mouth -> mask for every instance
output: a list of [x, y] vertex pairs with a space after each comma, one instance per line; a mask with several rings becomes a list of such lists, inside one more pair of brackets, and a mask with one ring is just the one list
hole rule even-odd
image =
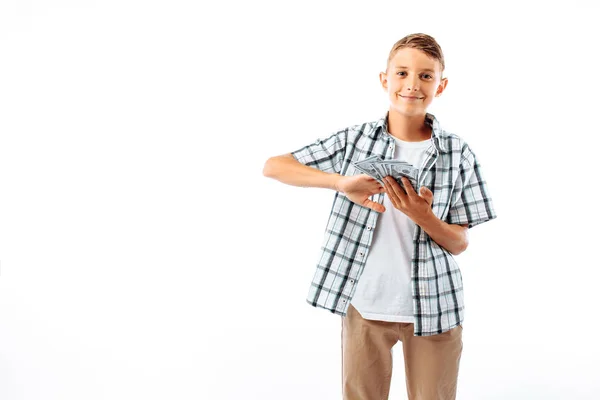
[[424, 99], [424, 97], [410, 96], [405, 96], [399, 95], [400, 97], [411, 100], [417, 100]]

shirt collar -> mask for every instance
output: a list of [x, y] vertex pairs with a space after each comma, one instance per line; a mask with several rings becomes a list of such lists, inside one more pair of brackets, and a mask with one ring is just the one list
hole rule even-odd
[[[432, 129], [432, 140], [438, 151], [447, 152], [447, 149], [443, 140], [441, 136], [442, 130], [438, 121], [433, 114], [426, 113], [425, 117], [425, 121]], [[389, 111], [384, 116], [377, 121], [374, 127], [369, 134], [372, 139], [376, 139], [377, 135], [389, 132], [387, 123]]]

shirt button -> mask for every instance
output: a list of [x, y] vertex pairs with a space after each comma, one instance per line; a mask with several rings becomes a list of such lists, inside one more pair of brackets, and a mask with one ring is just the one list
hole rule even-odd
[[362, 252], [360, 252], [359, 255], [362, 256], [365, 254]]
[[354, 280], [352, 279], [350, 279], [350, 283], [354, 283]]
[[368, 232], [369, 231], [372, 229], [369, 225], [367, 228]]

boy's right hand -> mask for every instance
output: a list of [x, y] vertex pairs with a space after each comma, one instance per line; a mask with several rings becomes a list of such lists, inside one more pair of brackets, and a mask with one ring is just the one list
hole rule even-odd
[[335, 189], [340, 192], [353, 202], [362, 206], [372, 209], [377, 212], [384, 212], [386, 207], [376, 202], [369, 200], [368, 196], [384, 192], [385, 188], [375, 179], [365, 174], [358, 174], [360, 175], [348, 176], [342, 176], [338, 182]]

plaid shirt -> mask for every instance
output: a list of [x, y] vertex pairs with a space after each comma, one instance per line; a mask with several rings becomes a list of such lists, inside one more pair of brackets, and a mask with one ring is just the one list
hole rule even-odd
[[[428, 113], [424, 120], [432, 129], [432, 146], [427, 150], [423, 167], [419, 165], [418, 185], [428, 187], [434, 194], [432, 210], [437, 217], [450, 224], [468, 224], [469, 228], [497, 217], [478, 160], [466, 142], [458, 136], [443, 130], [434, 116]], [[326, 228], [320, 256], [307, 299], [308, 304], [327, 309], [333, 313], [345, 316], [365, 265], [379, 213], [350, 201], [344, 194], [336, 192]], [[442, 333], [462, 324], [464, 316], [463, 285], [460, 269], [452, 255], [429, 237], [417, 224], [413, 238], [413, 252], [411, 268], [415, 336], [428, 336]], [[291, 153], [302, 164], [327, 172], [350, 176], [362, 173], [353, 167], [351, 163], [376, 154], [385, 159], [393, 158], [395, 142], [387, 130], [387, 115], [376, 121], [349, 127]], [[384, 192], [369, 198], [382, 204]]]

